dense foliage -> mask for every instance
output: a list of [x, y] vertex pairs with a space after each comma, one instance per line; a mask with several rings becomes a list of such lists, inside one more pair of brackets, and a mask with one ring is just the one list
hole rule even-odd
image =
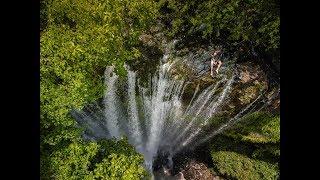
[[198, 45], [205, 43], [221, 44], [227, 47], [230, 52], [241, 53], [241, 57], [247, 57], [256, 53], [278, 55], [280, 42], [280, 35], [279, 31], [280, 21], [280, 0], [213, 0], [215, 1], [205, 0], [197, 1], [189, 0], [185, 1], [181, 0], [160, 0], [160, 9], [162, 22], [167, 25], [169, 34], [173, 37], [181, 37], [186, 44]]
[[279, 176], [280, 143], [280, 120], [279, 116], [275, 116], [265, 113], [254, 113], [244, 118], [242, 122], [238, 124], [232, 129], [226, 132], [222, 135], [213, 140], [213, 143], [211, 147], [211, 155], [216, 169], [220, 174], [230, 178], [240, 179], [277, 179]]
[[[41, 179], [81, 179], [85, 177], [100, 176], [105, 173], [101, 168], [114, 163], [132, 162], [128, 171], [118, 173], [116, 166], [111, 166], [108, 172], [115, 171], [109, 176], [134, 178], [141, 174], [141, 170], [136, 171], [137, 163], [141, 161], [138, 157], [125, 154], [113, 155], [97, 165], [93, 175], [87, 172], [89, 161], [94, 155], [100, 146], [94, 144], [80, 143], [80, 129], [75, 128], [75, 122], [68, 112], [73, 108], [82, 108], [86, 103], [91, 102], [103, 96], [103, 76], [106, 65], [115, 65], [118, 73], [124, 75], [123, 63], [139, 56], [141, 52], [135, 47], [138, 42], [139, 35], [152, 24], [157, 12], [155, 6], [152, 1], [126, 0], [119, 1], [79, 0], [50, 0], [41, 2], [40, 18], [41, 22], [40, 53], [40, 88], [41, 95], [40, 99], [41, 113], [40, 127], [41, 133]], [[130, 171], [131, 165], [134, 170]], [[70, 162], [64, 159], [69, 158]]]
[[124, 180], [139, 179], [147, 175], [145, 169], [142, 167], [143, 159], [141, 155], [135, 152], [132, 146], [129, 145], [125, 139], [120, 141], [116, 142], [110, 140], [98, 142], [84, 143], [79, 142], [70, 144], [65, 148], [54, 152], [51, 158], [52, 165], [52, 169], [54, 172], [54, 178], [57, 179], [122, 179]]
[[[214, 44], [224, 44], [230, 52], [243, 52], [249, 54], [255, 52], [262, 54], [277, 54], [279, 47], [279, 1], [255, 0], [217, 0], [213, 1], [205, 0], [200, 1], [162, 0], [158, 1], [146, 0], [119, 0], [114, 1], [104, 0], [40, 0], [40, 27], [40, 121], [41, 140], [40, 147], [41, 179], [140, 179], [148, 175], [141, 165], [143, 159], [124, 139], [120, 141], [109, 140], [94, 142], [86, 142], [81, 139], [81, 129], [75, 127], [75, 121], [69, 113], [72, 108], [81, 109], [85, 104], [95, 101], [103, 96], [104, 87], [103, 80], [104, 69], [108, 65], [114, 65], [118, 74], [125, 77], [123, 63], [134, 63], [138, 59], [143, 59], [139, 40], [139, 36], [149, 30], [158, 20], [166, 26], [164, 30], [166, 35], [183, 38], [182, 42], [188, 45], [200, 44], [209, 41]], [[279, 144], [280, 139], [279, 130], [280, 120], [278, 116], [259, 114], [254, 114], [243, 120], [241, 124], [223, 135], [217, 138], [212, 146], [211, 154], [217, 170], [220, 174], [239, 179], [259, 179], [273, 179], [278, 176], [278, 160], [280, 155]], [[153, 50], [158, 53], [149, 53], [151, 57], [160, 52]], [[149, 62], [148, 66], [155, 63]]]
[[244, 141], [246, 141], [256, 143], [278, 143], [280, 140], [280, 120], [279, 116], [273, 116], [269, 114], [265, 113], [254, 113], [252, 114], [251, 114], [247, 117], [243, 119], [242, 123], [235, 126], [233, 130], [227, 133], [226, 134], [235, 138], [238, 138]]
[[278, 169], [277, 165], [276, 165], [259, 160], [251, 159], [246, 156], [234, 152], [222, 151], [218, 151], [220, 152], [216, 152], [212, 153], [212, 157], [214, 162], [218, 168], [219, 172], [224, 175], [230, 176], [230, 177], [238, 179], [248, 180], [267, 179], [265, 180], [277, 179], [278, 175]]

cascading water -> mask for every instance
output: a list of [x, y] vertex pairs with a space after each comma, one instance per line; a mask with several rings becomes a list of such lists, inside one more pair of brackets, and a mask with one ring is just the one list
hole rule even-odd
[[117, 102], [119, 101], [118, 97], [116, 93], [116, 87], [115, 85], [117, 81], [118, 77], [114, 72], [113, 74], [113, 67], [109, 67], [111, 68], [106, 68], [105, 75], [105, 84], [108, 89], [107, 90], [105, 94], [104, 101], [105, 110], [104, 113], [107, 126], [109, 132], [112, 137], [119, 138], [120, 136], [118, 122], [118, 114], [119, 112], [117, 107], [119, 103]]
[[129, 122], [129, 129], [132, 139], [133, 137], [134, 143], [136, 148], [140, 151], [142, 150], [142, 137], [139, 119], [135, 93], [135, 87], [136, 75], [134, 72], [130, 71], [128, 71], [128, 88], [129, 106], [128, 110]]
[[[137, 151], [144, 155], [145, 165], [152, 173], [154, 159], [160, 151], [167, 153], [168, 162], [172, 167], [172, 157], [180, 151], [189, 146], [194, 147], [203, 143], [233, 124], [243, 116], [247, 110], [253, 106], [254, 101], [228, 121], [218, 127], [218, 129], [205, 135], [202, 134], [204, 128], [210, 126], [210, 119], [215, 116], [221, 107], [226, 101], [232, 89], [235, 77], [234, 74], [223, 73], [215, 83], [201, 91], [198, 84], [191, 99], [187, 104], [182, 101], [182, 96], [189, 82], [183, 79], [177, 79], [171, 75], [171, 70], [175, 65], [176, 61], [167, 61], [170, 53], [166, 52], [161, 62], [157, 73], [153, 76], [145, 87], [138, 83], [140, 81], [135, 72], [130, 70], [128, 66], [126, 68], [128, 72], [127, 79], [126, 99], [128, 103], [120, 103], [120, 99], [116, 93], [118, 90], [116, 85], [119, 77], [113, 71], [114, 67], [107, 67], [105, 73], [106, 92], [103, 100], [104, 110], [101, 110], [99, 105], [94, 105], [94, 109], [78, 111], [74, 111], [72, 114], [80, 125], [84, 125], [93, 134], [89, 135], [85, 134], [88, 139], [110, 138], [111, 137], [119, 138], [123, 135], [127, 136], [130, 143], [134, 145]], [[122, 113], [125, 108], [127, 113]], [[125, 124], [126, 128], [120, 125]]]

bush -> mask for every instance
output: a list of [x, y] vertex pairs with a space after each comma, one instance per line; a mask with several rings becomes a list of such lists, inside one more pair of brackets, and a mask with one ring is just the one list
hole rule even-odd
[[[95, 100], [103, 96], [103, 75], [105, 67], [112, 64], [116, 66], [116, 71], [123, 76], [125, 73], [123, 66], [124, 62], [132, 60], [140, 55], [135, 46], [138, 42], [138, 37], [153, 21], [156, 11], [155, 7], [151, 1], [115, 1], [111, 3], [108, 1], [63, 0], [59, 1], [46, 2], [46, 6], [45, 12], [47, 19], [47, 25], [41, 34], [40, 43], [40, 52], [41, 116], [41, 125], [45, 135], [49, 128], [60, 126], [62, 131], [69, 127], [74, 125], [74, 122], [68, 114], [71, 108], [81, 108], [84, 104]], [[50, 142], [47, 137], [43, 139]], [[58, 143], [52, 141], [52, 145]]]
[[263, 179], [267, 180], [276, 179], [279, 177], [278, 169], [278, 165], [268, 163], [263, 161], [251, 159], [243, 155], [234, 152], [222, 151], [214, 151], [212, 152], [211, 153], [212, 159], [220, 174], [233, 178], [241, 180], [251, 180]]
[[237, 124], [234, 127], [234, 128], [225, 133], [225, 135], [230, 136], [234, 138], [240, 139], [244, 141], [255, 143], [279, 143], [280, 141], [280, 119], [279, 115], [273, 115], [265, 113], [256, 112], [251, 114], [247, 116]]
[[121, 179], [125, 180], [134, 179], [140, 179], [148, 174], [142, 166], [143, 160], [141, 155], [135, 152], [134, 148], [128, 144], [127, 140], [124, 139], [117, 142], [113, 140], [102, 141], [97, 143], [96, 142], [86, 143], [72, 143], [67, 147], [58, 151], [54, 152], [51, 158], [53, 174], [52, 178], [57, 179]]
[[[41, 4], [40, 67], [40, 131], [41, 179], [50, 179], [54, 177], [58, 179], [81, 179], [92, 178], [95, 174], [87, 169], [91, 159], [101, 146], [93, 144], [81, 143], [80, 134], [81, 130], [74, 127], [76, 123], [69, 113], [72, 108], [80, 109], [86, 104], [96, 100], [103, 96], [104, 87], [103, 78], [105, 67], [109, 65], [115, 65], [118, 75], [125, 75], [123, 64], [128, 61], [132, 61], [140, 55], [136, 47], [139, 35], [149, 27], [154, 21], [157, 10], [152, 0], [141, 1], [137, 0], [110, 1], [104, 0], [42, 0]], [[133, 161], [131, 169], [138, 168], [137, 164]], [[127, 177], [131, 177], [129, 171], [125, 171]], [[107, 160], [109, 163], [113, 158], [117, 160], [118, 156]], [[142, 170], [135, 169], [139, 174]], [[102, 174], [97, 170], [97, 174]], [[134, 175], [132, 179], [138, 177]]]
[[216, 1], [205, 0], [201, 1], [161, 0], [159, 2], [162, 22], [168, 26], [168, 34], [175, 38], [179, 37], [183, 37], [187, 44], [190, 43], [206, 42], [210, 41], [214, 44], [222, 44], [227, 45], [230, 52], [239, 50], [240, 46], [247, 53], [253, 48], [262, 53], [272, 53], [275, 51], [279, 50], [280, 40], [279, 25], [280, 27], [280, 1], [276, 0], [228, 0], [214, 0]]
[[280, 157], [280, 120], [279, 116], [275, 116], [267, 113], [256, 112], [247, 116], [230, 130], [216, 137], [212, 141], [211, 150], [211, 154], [214, 164], [214, 166], [221, 175], [237, 179], [277, 179], [279, 175], [279, 170], [278, 165]]

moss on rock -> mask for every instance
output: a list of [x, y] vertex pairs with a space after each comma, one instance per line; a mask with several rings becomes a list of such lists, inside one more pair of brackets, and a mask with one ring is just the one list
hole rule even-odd
[[278, 166], [277, 164], [273, 164], [269, 163], [259, 160], [252, 159], [244, 155], [235, 152], [223, 151], [211, 152], [212, 159], [216, 166], [220, 174], [224, 175], [228, 177], [237, 179], [242, 180], [251, 180], [263, 179], [267, 180], [276, 179], [279, 177]]

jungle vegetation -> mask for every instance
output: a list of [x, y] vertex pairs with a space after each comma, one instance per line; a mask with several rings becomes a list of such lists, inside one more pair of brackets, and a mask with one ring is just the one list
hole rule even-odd
[[[142, 165], [143, 159], [125, 139], [117, 142], [113, 140], [103, 140], [96, 142], [87, 142], [81, 139], [81, 129], [76, 127], [76, 123], [69, 113], [71, 109], [80, 109], [86, 104], [95, 101], [103, 96], [103, 75], [105, 66], [113, 64], [119, 76], [125, 76], [124, 63], [134, 61], [141, 56], [139, 36], [154, 26], [160, 23], [166, 27], [164, 31], [168, 38], [179, 37], [183, 39], [183, 46], [201, 45], [205, 43], [224, 44], [232, 52], [248, 60], [257, 53], [258, 59], [271, 59], [271, 63], [275, 64], [279, 63], [280, 36], [279, 31], [279, 0], [273, 0], [203, 0], [199, 1], [185, 0], [77, 0], [40, 0], [40, 8], [40, 110], [40, 151], [41, 179], [140, 179], [149, 175]], [[218, 137], [217, 143], [212, 144], [211, 156], [216, 165], [214, 170], [224, 176], [237, 179], [276, 179], [279, 175], [278, 161], [280, 156], [279, 143], [279, 116], [260, 114], [252, 114], [242, 125], [231, 130]]]

